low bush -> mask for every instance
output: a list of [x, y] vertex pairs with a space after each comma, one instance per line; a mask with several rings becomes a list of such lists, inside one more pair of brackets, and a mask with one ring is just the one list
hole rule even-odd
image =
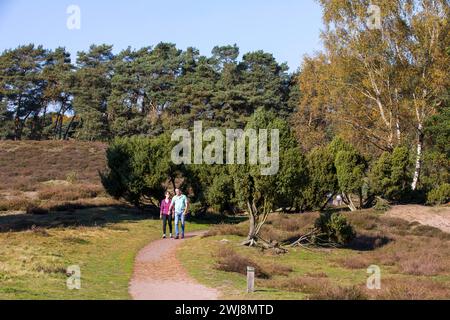
[[391, 207], [388, 201], [379, 197], [377, 197], [375, 204], [373, 207], [374, 210], [379, 211], [388, 211]]
[[319, 230], [321, 234], [315, 238], [316, 242], [330, 242], [342, 245], [348, 244], [352, 240], [354, 239], [356, 235], [354, 230], [352, 226], [348, 223], [346, 218], [342, 215], [338, 213], [330, 213], [322, 213], [315, 223], [315, 227]]
[[324, 289], [319, 290], [319, 292], [311, 295], [310, 299], [321, 300], [366, 300], [368, 299], [367, 295], [364, 290], [357, 286], [331, 286], [330, 288]]
[[248, 266], [255, 268], [255, 277], [263, 279], [268, 279], [272, 277], [277, 275], [286, 276], [291, 272], [292, 272], [292, 268], [275, 262], [269, 263], [256, 262], [252, 259], [244, 256], [238, 253], [231, 248], [227, 246], [223, 246], [219, 248], [216, 256], [217, 260], [216, 269], [228, 272], [234, 272], [246, 275]]
[[29, 206], [30, 202], [28, 199], [24, 198], [14, 198], [12, 199], [0, 199], [0, 211], [9, 211], [24, 210]]
[[249, 266], [255, 268], [255, 276], [259, 278], [268, 279], [271, 275], [264, 270], [260, 265], [250, 259], [239, 254], [232, 249], [228, 247], [220, 247], [217, 256], [217, 260], [216, 269], [228, 272], [232, 272], [239, 273], [245, 275], [247, 272], [247, 267]]
[[441, 205], [450, 202], [450, 185], [449, 183], [445, 183], [443, 184], [437, 188], [430, 191], [427, 195], [427, 204], [434, 205]]

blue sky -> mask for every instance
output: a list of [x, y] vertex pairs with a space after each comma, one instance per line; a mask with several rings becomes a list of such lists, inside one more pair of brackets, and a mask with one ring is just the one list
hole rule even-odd
[[[297, 69], [304, 54], [311, 54], [321, 49], [320, 32], [322, 25], [320, 6], [313, 0], [165, 0], [161, 1], [143, 0], [70, 0], [0, 0], [0, 51], [30, 43], [41, 44], [50, 49], [64, 45], [73, 55], [78, 51], [88, 49], [90, 44], [113, 44], [116, 52], [129, 46], [136, 48], [156, 44], [162, 41], [176, 43], [181, 50], [193, 45], [203, 54], [207, 56], [215, 45], [237, 44], [243, 53], [260, 49], [273, 53], [279, 62], [287, 62], [291, 71]], [[78, 5], [81, 10], [81, 30], [69, 30], [66, 26], [68, 15], [65, 10], [71, 4]]]

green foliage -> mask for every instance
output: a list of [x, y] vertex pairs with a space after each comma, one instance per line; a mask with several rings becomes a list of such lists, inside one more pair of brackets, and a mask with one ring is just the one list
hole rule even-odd
[[449, 183], [445, 183], [443, 184], [437, 188], [430, 191], [427, 195], [427, 203], [431, 205], [438, 205], [447, 204], [450, 200], [450, 185]]
[[166, 183], [174, 180], [180, 169], [175, 167], [170, 161], [170, 156], [171, 146], [167, 143], [165, 135], [153, 140], [148, 138], [135, 136], [130, 138], [116, 138], [110, 145], [107, 151], [107, 164], [110, 171], [101, 175], [103, 185], [109, 194], [116, 198], [122, 198], [138, 207], [146, 200], [159, 200], [163, 195]]
[[392, 156], [391, 179], [393, 185], [397, 186], [401, 191], [396, 192], [400, 194], [408, 190], [410, 183], [410, 175], [408, 171], [409, 164], [409, 152], [407, 147], [396, 147], [393, 151]]
[[[42, 125], [39, 115], [41, 108], [45, 101], [44, 92], [46, 84], [42, 75], [42, 71], [45, 67], [47, 62], [46, 57], [50, 53], [41, 46], [30, 45], [20, 46], [13, 50], [6, 50], [0, 57], [0, 113], [3, 132], [1, 136], [19, 139], [23, 137], [31, 138], [35, 138], [35, 132], [30, 131], [26, 132], [27, 122], [31, 122], [38, 126]], [[4, 125], [2, 121], [7, 121]]]
[[425, 131], [432, 143], [432, 146], [435, 151], [445, 154], [448, 157], [450, 157], [450, 143], [449, 145], [450, 137], [450, 92], [447, 96], [447, 100], [446, 105], [439, 109], [439, 112], [435, 115], [429, 118], [426, 124]]
[[235, 192], [238, 199], [245, 203], [250, 200], [262, 206], [267, 206], [271, 208], [280, 207], [286, 205], [286, 200], [294, 200], [295, 196], [306, 182], [305, 179], [306, 162], [299, 149], [287, 122], [283, 119], [279, 118], [272, 112], [268, 112], [261, 108], [257, 110], [251, 118], [247, 125], [246, 129], [268, 129], [266, 130], [278, 129], [280, 138], [279, 163], [279, 169], [277, 174], [265, 176], [261, 174], [261, 164], [255, 165], [249, 165], [248, 160], [246, 165], [233, 165], [231, 173], [234, 179], [235, 187]]
[[337, 156], [340, 151], [356, 152], [356, 149], [341, 137], [337, 136], [329, 143], [327, 147], [329, 151], [334, 157], [336, 159]]
[[379, 196], [388, 200], [401, 201], [410, 191], [410, 175], [408, 171], [410, 164], [408, 148], [404, 147], [396, 147], [392, 153], [384, 152], [379, 159], [374, 162], [369, 173], [370, 192], [377, 196]]
[[232, 203], [233, 197], [233, 189], [232, 178], [228, 175], [223, 174], [219, 175], [213, 177], [212, 183], [206, 191], [206, 199], [207, 203], [211, 204], [214, 210], [217, 212], [223, 213], [225, 210], [230, 209]]
[[334, 164], [334, 156], [327, 147], [316, 147], [307, 156], [307, 163], [309, 179], [307, 187], [303, 190], [304, 200], [304, 209], [320, 209], [324, 204], [327, 194], [332, 193], [336, 193], [338, 190], [338, 182], [336, 174], [336, 170]]
[[247, 129], [278, 129], [280, 137], [279, 164], [279, 169], [277, 174], [271, 175], [261, 175], [262, 164], [253, 165], [248, 163], [230, 166], [230, 173], [233, 178], [234, 193], [236, 198], [236, 202], [240, 207], [248, 210], [250, 214], [250, 223], [249, 240], [255, 240], [269, 213], [276, 209], [291, 205], [296, 201], [296, 195], [299, 195], [301, 190], [306, 182], [305, 177], [306, 162], [302, 156], [287, 122], [279, 118], [272, 112], [267, 111], [261, 108], [256, 111], [247, 125]]
[[98, 46], [92, 45], [88, 53], [82, 52], [79, 53], [77, 61], [79, 67], [75, 76], [75, 84], [73, 89], [74, 95], [73, 107], [76, 113], [81, 119], [77, 130], [76, 137], [81, 140], [93, 141], [94, 140], [107, 140], [109, 133], [107, 114], [107, 100], [111, 92], [111, 76], [114, 57], [112, 53], [112, 46], [104, 45]]
[[306, 157], [303, 155], [298, 147], [294, 147], [284, 151], [280, 155], [280, 165], [281, 169], [276, 178], [276, 186], [279, 191], [279, 198], [278, 200], [279, 206], [284, 208], [291, 207], [302, 207], [305, 202], [303, 191], [306, 187], [308, 182], [308, 167]]
[[315, 241], [319, 243], [322, 242], [330, 242], [342, 245], [346, 244], [353, 240], [356, 235], [354, 230], [352, 226], [347, 221], [345, 217], [338, 213], [333, 213], [328, 212], [324, 213], [321, 213], [320, 217], [315, 221], [315, 227], [320, 231], [320, 235], [316, 237]]
[[198, 202], [193, 202], [195, 203], [190, 203], [189, 208], [190, 213], [194, 216], [198, 216], [204, 213], [204, 207], [202, 203]]
[[375, 204], [373, 207], [374, 210], [379, 211], [386, 211], [390, 209], [391, 207], [388, 201], [379, 197], [378, 197], [375, 202]]
[[392, 184], [391, 181], [391, 176], [392, 158], [390, 152], [385, 152], [381, 154], [378, 160], [375, 161], [370, 169], [369, 178], [371, 190], [374, 194], [379, 195], [385, 198], [388, 198], [386, 196], [388, 188], [390, 188]]
[[434, 189], [447, 182], [450, 181], [450, 158], [444, 153], [437, 151], [431, 151], [424, 154], [423, 171], [421, 182], [425, 190], [429, 190]]
[[211, 207], [217, 212], [222, 213], [226, 210], [231, 210], [234, 202], [234, 196], [233, 181], [228, 171], [227, 166], [221, 165], [209, 165], [203, 164], [201, 165], [193, 165], [189, 166], [189, 171], [186, 172], [187, 178], [194, 194], [193, 201], [197, 201], [204, 211], [206, 207]]
[[295, 94], [291, 96], [291, 87], [296, 85], [287, 72], [287, 65], [278, 63], [272, 54], [260, 51], [244, 54], [241, 61], [238, 60], [239, 48], [235, 46], [214, 47], [211, 57], [201, 55], [197, 49], [191, 47], [184, 50], [178, 49], [175, 44], [162, 42], [153, 47], [146, 47], [135, 50], [128, 48], [115, 55], [110, 45], [92, 45], [87, 52], [79, 52], [75, 64], [71, 65], [70, 54], [61, 47], [53, 51], [32, 45], [24, 46], [3, 52], [0, 56], [0, 137], [9, 138], [45, 139], [49, 138], [62, 139], [75, 138], [81, 140], [109, 140], [115, 137], [138, 135], [156, 136], [173, 127], [189, 127], [195, 119], [204, 121], [206, 127], [226, 126], [232, 128], [243, 128], [251, 115], [260, 107], [275, 111], [285, 119], [295, 106]]
[[350, 193], [361, 194], [364, 181], [364, 175], [366, 167], [366, 164], [362, 156], [355, 151], [339, 151], [336, 156], [335, 162], [336, 172], [338, 180], [338, 184], [341, 191], [345, 193]]

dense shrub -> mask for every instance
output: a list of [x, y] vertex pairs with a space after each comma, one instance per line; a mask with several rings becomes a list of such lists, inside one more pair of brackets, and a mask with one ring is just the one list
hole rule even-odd
[[316, 241], [320, 242], [324, 241], [344, 245], [348, 243], [355, 238], [355, 232], [353, 228], [347, 221], [345, 217], [338, 213], [322, 213], [315, 223], [315, 227], [320, 230], [321, 234], [317, 237]]
[[301, 191], [303, 196], [303, 202], [299, 205], [304, 210], [309, 210], [320, 209], [324, 204], [328, 193], [335, 193], [338, 189], [338, 182], [336, 174], [336, 170], [334, 164], [334, 155], [325, 147], [317, 147], [310, 152], [307, 156], [307, 164], [309, 179], [307, 186]]
[[410, 191], [410, 173], [407, 171], [410, 164], [409, 159], [409, 153], [407, 147], [396, 147], [392, 153], [385, 152], [372, 164], [369, 175], [370, 187], [370, 191], [375, 195], [390, 200], [399, 201], [406, 198]]
[[111, 143], [107, 150], [107, 162], [109, 170], [101, 175], [103, 185], [108, 193], [115, 198], [122, 198], [136, 206], [140, 206], [145, 198], [161, 198], [164, 192], [164, 183], [168, 180], [174, 180], [174, 164], [171, 162], [169, 142], [165, 136], [153, 139], [149, 139], [144, 137], [118, 138]]
[[450, 200], [450, 184], [448, 183], [444, 183], [439, 187], [430, 191], [427, 195], [427, 203], [433, 205], [439, 205], [448, 203]]
[[348, 194], [357, 194], [362, 196], [362, 191], [364, 180], [364, 174], [366, 167], [365, 161], [362, 156], [355, 151], [341, 151], [336, 154], [335, 164], [339, 187], [341, 192]]
[[374, 204], [373, 209], [377, 210], [378, 211], [386, 211], [390, 209], [391, 207], [388, 201], [379, 197], [378, 196], [375, 202], [375, 206]]
[[441, 185], [450, 181], [450, 157], [445, 153], [434, 151], [426, 152], [425, 151], [424, 156], [423, 165], [421, 177], [421, 183], [424, 189], [428, 191], [438, 188]]

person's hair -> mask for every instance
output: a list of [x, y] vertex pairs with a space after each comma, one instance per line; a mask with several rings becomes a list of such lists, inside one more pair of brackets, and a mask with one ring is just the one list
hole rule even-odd
[[165, 195], [167, 195], [171, 196], [170, 190], [169, 192], [168, 189], [165, 193]]

